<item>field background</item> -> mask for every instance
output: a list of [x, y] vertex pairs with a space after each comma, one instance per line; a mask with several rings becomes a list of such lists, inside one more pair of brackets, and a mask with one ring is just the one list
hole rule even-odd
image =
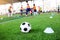
[[[42, 13], [39, 15], [34, 16], [30, 16], [30, 15], [26, 17], [27, 16], [22, 15], [24, 16], [19, 16], [21, 15], [17, 14], [12, 17], [8, 17], [4, 15], [5, 16], [0, 16], [1, 19], [1, 17], [3, 17], [2, 21], [0, 18], [0, 35], [0, 40], [60, 40], [60, 12], [59, 14], [54, 12], [50, 12], [52, 13]], [[26, 33], [26, 34], [21, 32], [19, 27], [22, 22], [26, 22], [25, 21], [30, 23], [32, 28], [31, 32], [30, 33]], [[52, 34], [47, 34], [42, 31], [46, 30], [44, 29], [48, 27], [51, 27], [54, 31], [54, 33]], [[52, 15], [53, 13], [53, 18], [48, 18]]]

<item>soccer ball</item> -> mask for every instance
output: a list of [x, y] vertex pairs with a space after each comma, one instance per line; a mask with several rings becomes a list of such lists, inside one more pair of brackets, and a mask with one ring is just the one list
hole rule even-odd
[[20, 28], [21, 32], [26, 33], [30, 32], [31, 28], [31, 25], [27, 22], [23, 22], [20, 26]]

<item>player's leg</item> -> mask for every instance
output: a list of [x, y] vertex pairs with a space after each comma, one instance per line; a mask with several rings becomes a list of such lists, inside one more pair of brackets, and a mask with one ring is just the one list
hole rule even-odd
[[41, 13], [39, 9], [38, 12], [39, 15]]
[[23, 14], [23, 10], [21, 10], [21, 16]]
[[35, 10], [35, 14], [38, 15], [37, 10]]
[[32, 17], [32, 9], [30, 12], [30, 13]]
[[12, 16], [11, 15], [11, 11], [8, 12], [8, 17]]
[[28, 14], [28, 7], [26, 10], [26, 17]]
[[38, 14], [37, 13], [35, 9], [34, 11], [34, 15]]
[[11, 17], [13, 14], [13, 12], [11, 12]]
[[30, 7], [30, 13], [32, 17], [32, 9]]

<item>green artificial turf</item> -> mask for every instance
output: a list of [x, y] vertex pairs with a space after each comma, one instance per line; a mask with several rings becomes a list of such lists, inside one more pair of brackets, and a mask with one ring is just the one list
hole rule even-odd
[[[7, 17], [2, 20], [0, 20], [0, 40], [60, 40], [60, 14], [54, 13], [54, 14], [53, 18], [48, 18], [52, 15], [49, 13], [45, 13], [38, 15], [34, 16], [22, 17], [21, 18], [19, 17], [16, 18], [12, 17], [12, 19]], [[30, 23], [32, 28], [31, 31], [32, 32], [27, 33], [23, 33], [21, 32], [19, 27], [22, 22], [29, 22]], [[43, 32], [45, 28], [48, 28], [46, 27], [51, 27], [54, 31], [54, 33], [52, 34], [47, 34]], [[14, 21], [11, 21], [12, 20]], [[9, 22], [8, 23], [8, 21], [9, 21]]]

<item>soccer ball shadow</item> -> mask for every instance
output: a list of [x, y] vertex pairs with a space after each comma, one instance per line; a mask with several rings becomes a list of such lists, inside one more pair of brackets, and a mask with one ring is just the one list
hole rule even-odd
[[40, 29], [32, 29], [28, 32], [33, 33], [37, 33], [44, 32]]

